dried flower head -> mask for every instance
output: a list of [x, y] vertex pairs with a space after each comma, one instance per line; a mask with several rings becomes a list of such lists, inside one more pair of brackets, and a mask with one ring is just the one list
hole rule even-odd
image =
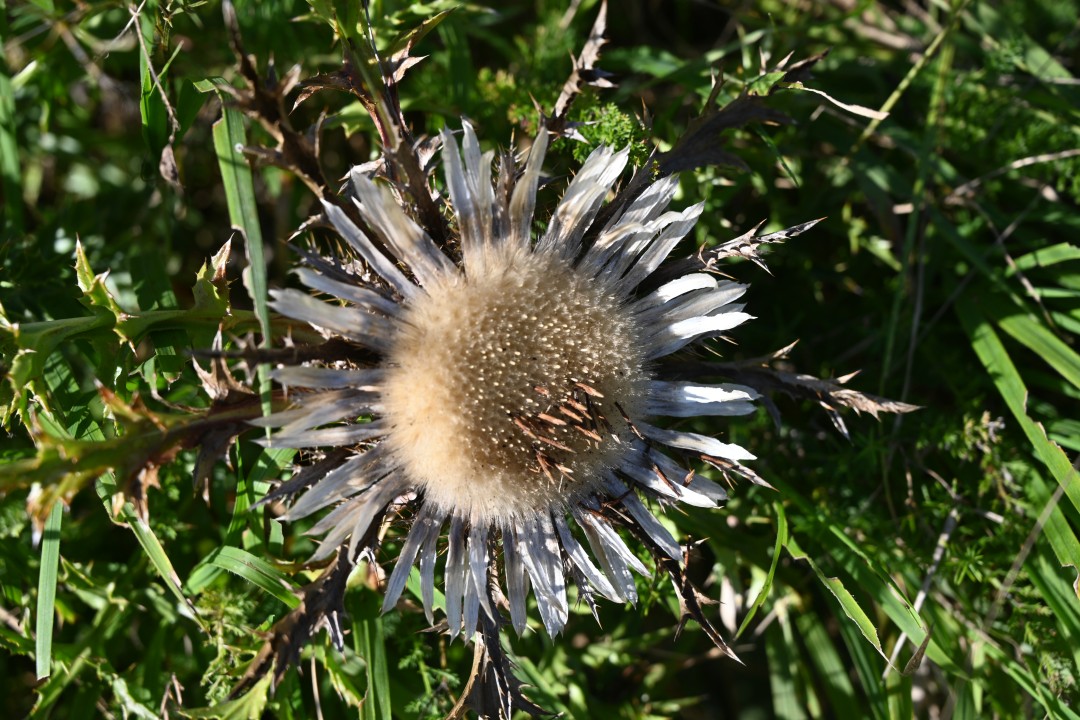
[[[306, 490], [287, 512], [293, 520], [335, 505], [310, 531], [324, 537], [316, 557], [328, 557], [348, 540], [348, 553], [371, 545], [376, 523], [391, 508], [417, 508], [386, 589], [384, 610], [396, 604], [414, 564], [419, 561], [423, 606], [432, 622], [438, 546], [445, 526], [449, 527], [443, 577], [449, 633], [472, 637], [481, 611], [492, 619], [504, 586], [513, 626], [523, 632], [530, 583], [546, 630], [554, 637], [568, 620], [567, 574], [591, 604], [594, 592], [620, 603], [637, 600], [632, 572], [648, 572], [615, 527], [626, 524], [658, 556], [681, 562], [680, 545], [641, 500], [712, 507], [727, 497], [719, 485], [685, 470], [662, 446], [738, 471], [750, 452], [714, 438], [652, 424], [656, 416], [738, 415], [752, 412], [757, 393], [748, 387], [666, 380], [663, 359], [700, 339], [716, 337], [750, 318], [736, 302], [746, 287], [700, 271], [660, 281], [653, 274], [698, 220], [702, 204], [677, 212], [665, 211], [677, 187], [673, 176], [654, 182], [601, 226], [596, 219], [627, 162], [627, 153], [600, 147], [587, 158], [537, 240], [532, 235], [538, 181], [547, 141], [545, 132], [536, 139], [520, 176], [504, 161], [497, 183], [492, 183], [492, 155], [481, 153], [474, 130], [465, 123], [463, 150], [444, 132], [442, 160], [460, 242], [458, 257], [439, 247], [401, 208], [390, 191], [357, 171], [351, 175], [351, 191], [364, 231], [334, 204], [325, 205], [329, 220], [372, 273], [353, 275], [341, 265], [313, 256], [298, 277], [327, 301], [293, 289], [274, 292], [275, 309], [365, 350], [374, 363], [339, 361], [276, 368], [274, 377], [292, 390], [293, 407], [264, 419], [278, 447], [341, 447], [279, 489], [278, 496]], [[496, 580], [501, 547], [503, 582]]]

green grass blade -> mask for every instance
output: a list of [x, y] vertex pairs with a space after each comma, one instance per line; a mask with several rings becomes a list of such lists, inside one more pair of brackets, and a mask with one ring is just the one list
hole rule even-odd
[[121, 514], [124, 521], [128, 523], [151, 563], [170, 591], [177, 600], [181, 607], [186, 609], [190, 616], [194, 620], [207, 631], [190, 599], [183, 592], [180, 579], [172, 563], [159, 539], [150, 527], [130, 509], [129, 504]]
[[132, 628], [131, 618], [134, 613], [134, 605], [130, 603], [120, 604], [112, 602], [103, 606], [96, 614], [87, 633], [72, 646], [68, 648], [68, 660], [47, 680], [36, 689], [38, 700], [29, 718], [49, 718], [49, 710], [63, 695], [65, 690], [86, 670], [95, 666], [95, 657], [106, 642], [122, 630]]
[[[1073, 578], [1072, 587], [1077, 600], [1080, 600], [1080, 541], [1065, 516], [1060, 507], [1055, 507], [1049, 514], [1042, 530], [1043, 536], [1047, 539], [1054, 554], [1062, 567], [1071, 567]], [[1037, 512], [1041, 513], [1041, 509], [1050, 499], [1053, 493], [1040, 474], [1032, 473], [1028, 480], [1028, 489], [1033, 505]], [[1078, 667], [1080, 667], [1080, 656], [1078, 656]], [[1080, 632], [1080, 623], [1076, 628]]]
[[62, 502], [57, 501], [53, 506], [45, 524], [41, 548], [41, 562], [39, 574], [37, 611], [35, 628], [36, 636], [36, 675], [39, 680], [48, 677], [51, 672], [52, 640], [54, 621], [54, 609], [60, 553], [60, 538], [63, 514]]
[[225, 546], [212, 551], [204, 562], [237, 575], [281, 601], [291, 609], [298, 607], [301, 601], [295, 592], [295, 587], [288, 577], [267, 562], [240, 548]]
[[768, 598], [783, 549], [788, 540], [788, 525], [786, 515], [780, 502], [775, 502], [773, 506], [777, 514], [777, 534], [774, 546], [772, 560], [764, 584], [747, 613], [736, 633], [736, 638], [740, 637], [749, 625], [759, 609]]
[[[408, 591], [418, 600], [422, 602], [423, 597], [422, 594], [420, 574], [418, 567], [413, 567], [406, 584]], [[433, 598], [433, 609], [442, 610], [445, 608], [445, 597], [442, 591], [435, 586]]]
[[1033, 553], [1029, 558], [1026, 567], [1033, 584], [1039, 590], [1039, 594], [1054, 615], [1056, 622], [1056, 630], [1062, 637], [1062, 646], [1069, 648], [1073, 662], [1080, 668], [1080, 603], [1077, 603], [1076, 584], [1063, 577], [1060, 568], [1044, 553]]
[[226, 535], [226, 543], [230, 545], [239, 545], [243, 530], [251, 525], [254, 516], [248, 512], [251, 506], [260, 500], [269, 489], [269, 480], [287, 475], [290, 462], [297, 452], [293, 449], [277, 448], [262, 450], [256, 458], [254, 466], [250, 472], [239, 472], [233, 514]]
[[[132, 531], [154, 569], [164, 582], [170, 592], [185, 611], [204, 631], [208, 631], [192, 602], [184, 593], [180, 579], [161, 542], [151, 527], [136, 514], [132, 505], [128, 502], [124, 504], [113, 520], [126, 524]], [[118, 492], [113, 473], [106, 473], [98, 480], [96, 491], [107, 511], [110, 511], [113, 496]]]
[[992, 378], [995, 385], [1027, 437], [1036, 456], [1044, 463], [1075, 507], [1080, 511], [1080, 477], [1060, 447], [1049, 440], [1042, 425], [1032, 420], [1026, 411], [1027, 389], [1008, 353], [990, 324], [969, 298], [962, 298], [957, 304], [956, 308], [962, 324], [977, 355]]
[[869, 702], [870, 714], [876, 720], [890, 720], [890, 710], [887, 697], [881, 676], [885, 661], [874, 655], [856, 627], [850, 623], [840, 623], [838, 629], [845, 645], [852, 660], [855, 673]]
[[388, 662], [382, 617], [380, 613], [380, 600], [374, 593], [364, 592], [354, 605], [353, 614], [354, 647], [358, 655], [364, 659], [367, 669], [367, 696], [360, 708], [360, 720], [392, 720]]
[[21, 234], [23, 230], [23, 212], [21, 172], [18, 147], [15, 131], [15, 114], [14, 91], [11, 80], [7, 73], [6, 63], [0, 57], [0, 179], [2, 183], [4, 202], [0, 222], [15, 234]]
[[[854, 585], [870, 596], [886, 615], [918, 645], [925, 639], [927, 632], [925, 624], [901, 589], [880, 564], [866, 554], [845, 532], [844, 527], [832, 521], [819, 510], [811, 506], [797, 491], [786, 483], [775, 480], [777, 488], [811, 520], [804, 542], [820, 543], [829, 558], [840, 565]], [[932, 640], [927, 651], [927, 656], [944, 667], [955, 670], [958, 666], [949, 654], [949, 649]], [[809, 553], [796, 546], [795, 555], [809, 557]], [[815, 569], [823, 579], [824, 574]]]
[[794, 538], [789, 538], [786, 546], [793, 559], [806, 561], [822, 583], [839, 603], [844, 613], [857, 627], [865, 639], [872, 644], [879, 654], [885, 657], [875, 625], [840, 579], [836, 577], [827, 577], [817, 564], [803, 551]]
[[912, 682], [910, 677], [897, 672], [890, 672], [885, 679], [886, 691], [889, 707], [889, 717], [893, 720], [909, 720], [915, 716], [912, 698]]
[[796, 617], [796, 624], [811, 661], [815, 668], [829, 702], [829, 715], [836, 717], [854, 718], [860, 716], [862, 712], [846, 667], [829, 634], [821, 617], [816, 614], [804, 613]]
[[1033, 316], [1029, 315], [1014, 314], [998, 318], [998, 326], [1016, 340], [1030, 349], [1052, 367], [1066, 380], [1080, 390], [1080, 356]]
[[[248, 473], [243, 472], [238, 462], [238, 482], [232, 516], [226, 534], [225, 546], [212, 551], [193, 568], [184, 585], [188, 593], [199, 594], [215, 580], [225, 568], [211, 561], [223, 550], [239, 547], [243, 539], [244, 530], [253, 526], [253, 518], [259, 517], [248, 512], [251, 506], [265, 495], [269, 487], [268, 480], [273, 477], [280, 477], [295, 454], [296, 450], [279, 448], [261, 451], [255, 462], [255, 467]], [[280, 553], [282, 532], [280, 524], [272, 522], [270, 530], [270, 551], [275, 554]]]
[[[229, 95], [219, 91], [223, 109], [222, 118], [213, 124], [213, 140], [225, 189], [231, 224], [244, 236], [244, 245], [249, 265], [245, 273], [245, 284], [251, 296], [262, 335], [261, 347], [268, 348], [271, 342], [271, 330], [267, 298], [267, 277], [264, 242], [259, 221], [252, 171], [242, 149], [246, 144], [246, 133], [241, 112], [229, 104]], [[269, 414], [270, 408], [269, 396], [270, 386], [268, 366], [260, 365], [258, 371], [260, 391], [263, 401], [264, 414]], [[197, 82], [195, 87], [204, 93], [226, 83], [222, 78]]]
[[1013, 265], [1006, 270], [1006, 276], [1011, 276], [1017, 271], [1027, 271], [1041, 267], [1045, 267], [1059, 263], [1074, 260], [1080, 260], [1080, 248], [1072, 243], [1064, 242], [1047, 247], [1037, 249], [1015, 259]]
[[1046, 683], [1032, 674], [1030, 670], [1018, 662], [1010, 655], [1001, 649], [990, 643], [986, 643], [982, 646], [986, 649], [988, 658], [999, 665], [1017, 684], [1020, 688], [1038, 702], [1050, 718], [1064, 718], [1068, 720], [1080, 720], [1080, 716], [1060, 699], [1051, 693]]
[[765, 632], [765, 647], [769, 660], [768, 664], [770, 684], [775, 715], [778, 720], [803, 720], [808, 717], [800, 699], [795, 675], [799, 657], [790, 644], [790, 632], [785, 632], [788, 618], [784, 615], [779, 617]]

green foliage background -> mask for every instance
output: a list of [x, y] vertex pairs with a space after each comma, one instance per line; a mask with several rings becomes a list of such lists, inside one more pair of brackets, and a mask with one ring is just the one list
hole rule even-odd
[[[728, 142], [751, 169], [716, 168], [683, 177], [678, 203], [707, 202], [696, 243], [722, 243], [766, 219], [763, 233], [824, 216], [824, 223], [768, 254], [769, 274], [748, 262], [727, 271], [750, 285], [749, 310], [759, 319], [739, 329], [730, 357], [760, 356], [800, 339], [789, 360], [793, 369], [826, 377], [863, 370], [850, 386], [923, 406], [917, 414], [873, 420], [848, 416], [849, 443], [819, 409], [779, 398], [780, 427], [765, 413], [704, 431], [723, 432], [758, 455], [756, 470], [778, 490], [738, 486], [725, 510], [668, 513], [669, 521], [698, 546], [691, 564], [743, 665], [719, 658], [694, 625], [677, 632], [677, 600], [661, 579], [645, 582], [637, 609], [604, 605], [599, 627], [582, 607], [554, 644], [535, 631], [509, 641], [534, 701], [575, 718], [650, 717], [1075, 717], [1080, 677], [1080, 483], [1073, 463], [1080, 448], [1080, 246], [1080, 86], [1077, 82], [1080, 11], [1078, 3], [876, 2], [644, 2], [613, 5], [601, 67], [615, 74], [617, 89], [585, 91], [572, 113], [589, 142], [668, 146], [701, 111], [715, 76], [724, 78], [722, 100], [750, 87], [789, 52], [800, 58], [829, 49], [810, 85], [841, 101], [890, 112], [874, 121], [794, 87], [772, 98], [794, 123], [739, 131]], [[6, 717], [242, 717], [437, 717], [449, 710], [467, 677], [471, 652], [423, 630], [422, 612], [378, 614], [379, 592], [362, 576], [348, 595], [348, 647], [340, 654], [321, 635], [271, 697], [263, 683], [239, 700], [221, 705], [261, 643], [258, 636], [297, 601], [290, 591], [315, 576], [300, 567], [313, 541], [246, 508], [293, 460], [242, 442], [213, 472], [208, 503], [191, 491], [194, 451], [160, 459], [137, 439], [208, 404], [188, 352], [209, 347], [220, 320], [237, 337], [260, 327], [239, 275], [246, 262], [241, 242], [207, 265], [233, 233], [226, 191], [243, 183], [246, 166], [223, 183], [212, 131], [223, 105], [195, 84], [210, 77], [239, 82], [217, 2], [145, 2], [136, 16], [121, 2], [8, 2], [0, 21], [0, 175], [3, 181], [0, 349], [4, 370], [0, 486], [0, 713]], [[404, 80], [401, 104], [418, 135], [470, 118], [492, 148], [536, 131], [534, 102], [551, 107], [596, 14], [597, 2], [459, 4], [372, 2], [371, 15], [380, 44], [451, 6], [457, 8], [415, 48], [425, 59]], [[263, 71], [301, 66], [301, 78], [337, 69], [342, 58], [320, 2], [237, 0], [245, 45]], [[270, 286], [287, 284], [289, 235], [317, 208], [314, 196], [288, 172], [256, 164], [252, 222], [261, 227]], [[321, 156], [328, 178], [374, 156], [373, 126], [349, 96], [324, 91], [293, 112], [294, 127], [323, 122]], [[147, 460], [164, 462], [149, 496], [149, 523], [111, 499], [127, 476], [108, 473]], [[171, 121], [149, 68], [158, 73], [178, 124], [173, 144], [182, 190], [165, 183], [158, 169]], [[563, 140], [547, 165], [553, 170], [574, 168], [587, 147]], [[270, 144], [263, 128], [247, 126], [248, 144]], [[49, 512], [56, 492], [72, 498], [68, 510]]]

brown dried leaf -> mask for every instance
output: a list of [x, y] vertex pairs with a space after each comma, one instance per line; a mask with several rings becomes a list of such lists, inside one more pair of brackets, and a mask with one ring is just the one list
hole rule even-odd
[[212, 344], [212, 355], [210, 359], [209, 370], [204, 370], [196, 360], [192, 362], [197, 375], [202, 383], [203, 389], [213, 402], [225, 405], [232, 405], [242, 401], [250, 400], [255, 394], [243, 383], [237, 380], [226, 363], [222, 354], [223, 348], [223, 341], [220, 328]]
[[343, 650], [344, 642], [341, 620], [344, 613], [344, 596], [347, 580], [355, 564], [347, 552], [340, 551], [335, 559], [314, 582], [300, 590], [301, 604], [273, 625], [266, 635], [267, 639], [230, 695], [231, 699], [238, 697], [272, 671], [275, 687], [298, 659], [300, 652], [312, 636], [325, 626], [336, 649]]
[[741, 159], [723, 149], [721, 136], [724, 131], [758, 122], [785, 124], [790, 121], [786, 115], [765, 105], [763, 98], [744, 94], [719, 109], [710, 106], [704, 113], [689, 124], [687, 130], [670, 151], [661, 154], [656, 158], [658, 177], [712, 165], [725, 165], [747, 170], [746, 165]]
[[[204, 370], [197, 361], [193, 359], [193, 365], [206, 393], [212, 400], [207, 416], [212, 417], [215, 413], [245, 405], [256, 405], [260, 402], [256, 394], [234, 377], [222, 354], [222, 337], [220, 329], [214, 340], [208, 370]], [[212, 425], [186, 445], [192, 447], [197, 445], [199, 449], [193, 472], [193, 485], [205, 500], [209, 500], [209, 482], [215, 465], [224, 456], [238, 435], [251, 428], [244, 419]]]
[[667, 573], [679, 598], [681, 616], [676, 635], [680, 633], [688, 620], [693, 619], [700, 625], [714, 645], [721, 653], [741, 664], [741, 661], [726, 643], [718, 631], [705, 614], [703, 606], [715, 603], [700, 591], [687, 576], [685, 565], [669, 557], [652, 539], [649, 533], [633, 518], [617, 514], [609, 510], [604, 514], [610, 521], [624, 525], [650, 552], [655, 563]]
[[414, 47], [418, 43], [457, 8], [442, 11], [426, 19], [420, 24], [395, 40], [391, 45], [389, 57], [384, 61], [387, 67], [384, 72], [388, 72], [394, 83], [400, 83], [408, 69], [414, 66], [428, 56], [412, 56], [411, 51]]
[[[527, 713], [531, 717], [554, 716], [524, 696], [522, 683], [513, 673], [514, 663], [501, 644], [501, 620], [498, 615], [494, 619], [481, 612], [479, 619], [479, 633], [473, 638], [474, 648], [473, 663], [469, 677], [457, 702], [444, 720], [456, 720], [466, 717], [466, 710], [472, 710], [478, 718], [485, 720], [510, 720], [518, 711]], [[490, 585], [489, 605], [495, 607], [496, 593], [501, 597], [498, 587], [498, 582], [493, 563], [491, 569], [492, 581]]]
[[356, 89], [348, 72], [343, 70], [319, 74], [309, 78], [300, 83], [300, 91], [291, 108], [293, 112], [304, 102], [318, 92], [324, 90], [335, 90], [345, 92], [354, 93]]
[[[879, 420], [879, 413], [894, 413], [903, 414], [919, 410], [920, 406], [892, 400], [843, 387], [857, 373], [850, 373], [837, 379], [822, 379], [809, 375], [792, 372], [771, 366], [776, 361], [782, 359], [794, 347], [793, 343], [779, 351], [763, 357], [732, 363], [724, 363], [692, 361], [669, 363], [668, 369], [678, 375], [684, 375], [689, 372], [701, 375], [721, 376], [738, 383], [750, 386], [764, 395], [774, 392], [781, 392], [791, 397], [815, 401], [824, 409], [839, 432], [846, 438], [851, 439], [839, 411], [845, 408], [867, 413]], [[778, 423], [778, 413], [774, 413], [774, 418]]]
[[277, 147], [259, 154], [268, 161], [294, 174], [319, 198], [326, 196], [328, 185], [316, 152], [314, 141], [292, 127], [287, 108], [286, 96], [299, 85], [299, 67], [295, 66], [282, 78], [278, 79], [272, 59], [269, 63], [266, 76], [260, 74], [254, 57], [245, 53], [235, 9], [230, 0], [224, 0], [222, 9], [231, 47], [237, 59], [238, 68], [246, 83], [245, 88], [230, 88], [220, 85], [216, 87], [232, 94], [238, 107], [262, 126], [277, 142]]
[[574, 100], [580, 93], [583, 85], [590, 85], [603, 88], [610, 88], [615, 86], [609, 79], [610, 74], [596, 67], [600, 57], [601, 49], [606, 42], [604, 35], [606, 27], [607, 1], [603, 0], [596, 19], [579, 56], [575, 58], [572, 73], [565, 83], [556, 102], [551, 115], [544, 123], [548, 131], [556, 135], [577, 135], [572, 123], [568, 123], [568, 112]]
[[760, 222], [747, 232], [736, 238], [700, 254], [699, 259], [708, 269], [712, 269], [717, 261], [723, 259], [731, 257], [741, 257], [751, 260], [767, 272], [769, 271], [757, 250], [761, 245], [780, 243], [806, 232], [825, 218], [818, 218], [775, 232], [759, 236], [755, 234], [765, 221]]

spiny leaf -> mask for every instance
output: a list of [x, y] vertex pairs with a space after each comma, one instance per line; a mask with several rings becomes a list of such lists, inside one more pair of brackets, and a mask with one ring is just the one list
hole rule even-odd
[[204, 263], [197, 274], [192, 291], [195, 302], [193, 309], [197, 311], [205, 311], [223, 316], [229, 311], [228, 284], [225, 273], [227, 264], [231, 251], [231, 238], [214, 255], [208, 264]]
[[93, 310], [104, 310], [111, 314], [117, 320], [124, 314], [105, 284], [108, 273], [94, 274], [80, 241], [76, 242], [76, 262], [75, 267], [78, 286], [83, 292], [83, 299], [84, 305]]
[[182, 710], [181, 714], [186, 717], [195, 719], [218, 720], [261, 720], [266, 706], [269, 692], [271, 688], [270, 681], [274, 675], [267, 673], [246, 692], [237, 698], [223, 702], [211, 707], [186, 710]]

